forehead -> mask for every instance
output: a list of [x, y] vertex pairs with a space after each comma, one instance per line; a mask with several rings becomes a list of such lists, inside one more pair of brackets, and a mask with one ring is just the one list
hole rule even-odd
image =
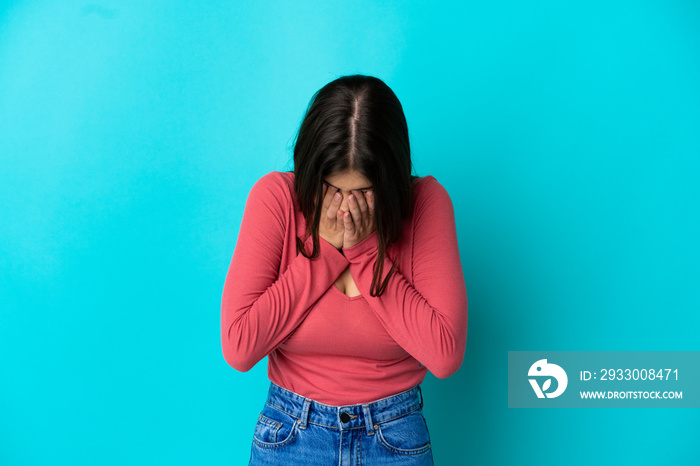
[[323, 181], [343, 191], [359, 190], [372, 188], [372, 183], [365, 177], [358, 172], [354, 171], [343, 172], [326, 176]]

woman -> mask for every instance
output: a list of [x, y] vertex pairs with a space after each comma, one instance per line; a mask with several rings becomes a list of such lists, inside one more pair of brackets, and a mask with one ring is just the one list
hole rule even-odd
[[222, 347], [225, 360], [238, 371], [247, 371], [267, 355], [270, 386], [267, 399], [254, 430], [250, 464], [393, 464], [420, 465], [433, 463], [428, 429], [422, 411], [423, 402], [419, 387], [429, 369], [438, 378], [447, 378], [462, 365], [467, 331], [467, 299], [457, 242], [453, 207], [449, 195], [433, 176], [412, 177], [407, 123], [400, 103], [388, 85], [373, 76], [344, 76], [322, 87], [312, 99], [294, 144], [294, 172], [270, 172], [259, 179], [250, 191], [222, 296]]

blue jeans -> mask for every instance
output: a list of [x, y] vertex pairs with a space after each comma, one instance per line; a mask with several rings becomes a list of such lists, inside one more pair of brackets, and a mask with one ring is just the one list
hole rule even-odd
[[341, 406], [324, 404], [295, 393], [271, 382], [266, 402], [255, 426], [250, 461], [250, 465], [351, 465], [433, 465], [432, 453], [428, 428], [422, 412], [423, 400], [419, 385], [398, 394], [367, 403]]

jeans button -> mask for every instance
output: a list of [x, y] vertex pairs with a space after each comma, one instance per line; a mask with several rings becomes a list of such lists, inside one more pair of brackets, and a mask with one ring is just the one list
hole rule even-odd
[[343, 423], [347, 423], [350, 419], [350, 417], [348, 413], [344, 412], [340, 415], [340, 419]]

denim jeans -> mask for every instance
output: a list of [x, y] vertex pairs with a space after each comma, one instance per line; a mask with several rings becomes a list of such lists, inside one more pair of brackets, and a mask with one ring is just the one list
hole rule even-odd
[[324, 404], [295, 393], [271, 382], [266, 402], [260, 414], [254, 432], [249, 465], [348, 465], [433, 465], [432, 453], [428, 428], [422, 412], [423, 400], [419, 385], [392, 396], [361, 404], [338, 406]]

